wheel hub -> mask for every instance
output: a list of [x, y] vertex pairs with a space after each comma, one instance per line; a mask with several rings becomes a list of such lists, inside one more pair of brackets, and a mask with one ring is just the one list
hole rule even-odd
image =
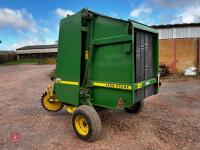
[[89, 130], [89, 127], [87, 121], [83, 116], [79, 115], [77, 116], [76, 117], [75, 122], [75, 126], [77, 130], [80, 134], [84, 136], [88, 134]]

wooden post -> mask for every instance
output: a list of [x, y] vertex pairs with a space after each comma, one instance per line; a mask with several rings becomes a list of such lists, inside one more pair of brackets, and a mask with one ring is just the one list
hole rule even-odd
[[177, 39], [173, 38], [173, 70], [175, 74], [176, 72], [176, 40]]
[[198, 61], [197, 59], [198, 63], [198, 68], [200, 72], [200, 38], [198, 38]]

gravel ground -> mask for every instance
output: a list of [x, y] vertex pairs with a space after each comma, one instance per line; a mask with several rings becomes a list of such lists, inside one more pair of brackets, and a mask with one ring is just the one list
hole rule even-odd
[[[138, 115], [128, 114], [122, 110], [103, 110], [99, 112], [102, 122], [103, 129], [101, 139], [95, 142], [89, 143], [79, 140], [76, 136], [72, 128], [71, 121], [71, 115], [64, 111], [59, 112], [55, 114], [51, 114], [45, 111], [41, 106], [40, 101], [40, 97], [49, 82], [49, 75], [55, 66], [53, 65], [17, 65], [13, 66], [0, 66], [0, 119], [0, 149], [6, 150], [7, 149], [39, 149], [93, 149], [115, 149], [113, 150], [122, 149], [134, 150], [141, 149], [159, 150], [178, 149], [193, 149], [200, 150], [200, 80], [196, 79], [179, 80], [164, 80], [162, 86], [158, 95], [149, 97], [145, 101], [144, 110]], [[16, 135], [17, 139], [13, 139], [13, 135]]]

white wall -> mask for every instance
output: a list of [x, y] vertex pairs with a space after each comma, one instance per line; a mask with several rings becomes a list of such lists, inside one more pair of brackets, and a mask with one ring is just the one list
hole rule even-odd
[[170, 28], [162, 29], [158, 29], [159, 33], [159, 39], [164, 39], [179, 38], [191, 38], [200, 37], [200, 27], [177, 27], [175, 28]]
[[28, 50], [30, 49], [26, 50], [16, 50], [16, 54], [28, 54], [41, 53], [46, 53], [53, 52], [57, 52], [57, 48], [51, 48], [49, 49], [32, 49]]

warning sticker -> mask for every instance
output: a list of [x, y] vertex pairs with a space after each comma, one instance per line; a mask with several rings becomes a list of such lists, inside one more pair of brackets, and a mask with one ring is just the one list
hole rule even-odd
[[95, 86], [104, 87], [118, 89], [131, 90], [132, 90], [132, 86], [130, 85], [118, 84], [108, 83], [104, 83], [94, 82], [93, 85]]
[[138, 83], [137, 86], [138, 89], [141, 89], [142, 87], [142, 83]]

